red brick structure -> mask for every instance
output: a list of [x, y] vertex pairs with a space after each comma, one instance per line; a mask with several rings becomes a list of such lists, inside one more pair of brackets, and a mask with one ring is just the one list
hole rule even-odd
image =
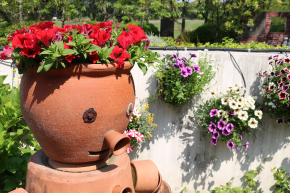
[[[240, 38], [240, 43], [249, 43], [253, 41], [264, 42], [265, 42], [270, 45], [282, 45], [284, 36], [289, 37], [290, 35], [290, 12], [265, 12], [261, 14], [261, 15], [257, 17], [255, 21], [255, 26], [251, 29], [253, 30], [248, 30], [244, 31], [244, 32]], [[286, 17], [286, 23], [285, 32], [270, 32], [271, 22], [271, 18], [274, 17]]]

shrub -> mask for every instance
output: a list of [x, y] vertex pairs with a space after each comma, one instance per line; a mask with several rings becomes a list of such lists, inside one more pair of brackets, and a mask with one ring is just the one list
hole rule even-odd
[[4, 80], [7, 76], [0, 76], [0, 103], [1, 107], [0, 112], [1, 116], [0, 117], [0, 193], [6, 193], [18, 187], [25, 187], [27, 164], [29, 159], [34, 152], [40, 148], [37, 143], [33, 140], [33, 136], [25, 122], [21, 112], [19, 96], [19, 89], [14, 86], [11, 90], [9, 84], [3, 84]]
[[8, 43], [7, 38], [3, 37], [5, 38], [1, 37], [0, 38], [0, 47], [5, 47]]
[[[196, 44], [199, 43], [208, 43], [206, 42], [214, 43], [214, 39], [212, 33], [212, 25], [211, 23], [207, 23], [200, 26], [195, 30], [190, 32], [189, 31], [190, 41], [191, 42]], [[221, 27], [218, 36], [218, 42], [221, 42], [224, 37], [237, 37], [237, 35], [235, 32], [231, 31], [227, 31], [225, 27]], [[216, 29], [217, 25], [218, 24], [214, 24], [214, 28]]]

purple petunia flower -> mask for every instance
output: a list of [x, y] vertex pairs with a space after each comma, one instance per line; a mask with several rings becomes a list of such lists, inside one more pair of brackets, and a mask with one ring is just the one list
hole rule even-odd
[[185, 62], [186, 60], [185, 56], [184, 58], [183, 56], [182, 61]]
[[174, 68], [179, 68], [179, 67], [178, 63], [173, 63], [172, 66]]
[[230, 124], [227, 124], [226, 129], [229, 133], [230, 132], [234, 129], [234, 125], [232, 123], [228, 123]]
[[271, 81], [273, 79], [270, 77], [269, 76], [268, 81]]
[[272, 72], [269, 74], [273, 77], [275, 74], [276, 73]]
[[284, 69], [283, 68], [280, 72], [283, 74], [285, 74], [286, 73]]
[[290, 59], [288, 58], [287, 58], [283, 60], [287, 63], [289, 63], [290, 61]]
[[278, 72], [277, 71], [276, 76], [279, 76], [280, 74], [280, 72]]
[[215, 128], [216, 130], [216, 126], [212, 121], [211, 124], [209, 126], [209, 130], [210, 132], [214, 132]]
[[200, 71], [200, 67], [196, 65], [193, 65], [194, 72], [195, 70], [198, 74]]
[[272, 56], [271, 56], [267, 59], [270, 60], [272, 59]]
[[283, 119], [279, 118], [277, 121], [278, 125], [279, 124], [283, 123]]
[[217, 138], [216, 139], [220, 136], [220, 133], [219, 132], [215, 130], [214, 132], [213, 130], [213, 138]]
[[168, 67], [165, 67], [165, 70], [168, 70]]
[[180, 69], [184, 68], [184, 63], [180, 61], [178, 61], [178, 64]]
[[217, 143], [217, 138], [211, 138], [211, 144], [215, 146]]
[[263, 74], [263, 76], [266, 76], [267, 75], [267, 71], [264, 71]]
[[282, 82], [286, 81], [286, 77], [282, 77], [281, 79], [281, 83]]
[[242, 135], [239, 135], [240, 139], [241, 141], [242, 139]]
[[270, 60], [269, 65], [272, 65], [273, 63], [273, 61], [271, 61]]
[[172, 54], [173, 58], [178, 59], [179, 59], [177, 55], [176, 54]]
[[219, 130], [222, 130], [225, 126], [225, 122], [221, 120], [221, 121], [218, 122], [218, 126]]
[[270, 85], [272, 86], [269, 86], [269, 90], [273, 90], [274, 89], [274, 85]]
[[191, 57], [197, 57], [196, 54], [193, 54], [189, 53]]
[[234, 114], [235, 116], [235, 112], [231, 111], [227, 111], [228, 114], [233, 116]]
[[181, 74], [183, 77], [187, 77], [188, 75], [188, 73], [186, 69], [182, 68], [181, 70]]
[[240, 147], [237, 147], [237, 151], [240, 151]]
[[211, 110], [209, 116], [210, 114], [210, 117], [216, 116], [218, 114], [218, 110], [217, 109], [213, 109]]
[[227, 136], [231, 133], [226, 129], [226, 127], [224, 127], [224, 129], [222, 131], [222, 135]]
[[192, 68], [191, 68], [187, 66], [185, 69], [187, 70], [188, 74], [188, 75], [192, 75], [192, 70], [193, 72]]
[[249, 142], [245, 142], [247, 143], [244, 145], [245, 147], [246, 152], [249, 146]]
[[279, 57], [277, 56], [279, 55], [274, 55], [274, 57], [273, 55], [274, 59]]
[[290, 87], [288, 86], [283, 86], [282, 89], [284, 91], [285, 91]]
[[233, 149], [235, 146], [235, 144], [231, 141], [230, 140], [227, 144], [227, 146], [229, 149]]

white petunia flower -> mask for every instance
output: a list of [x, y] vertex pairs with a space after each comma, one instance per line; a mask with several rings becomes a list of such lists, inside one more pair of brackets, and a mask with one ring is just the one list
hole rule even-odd
[[227, 105], [228, 101], [229, 103], [229, 98], [227, 97], [225, 97], [221, 99], [222, 106], [223, 105]]
[[248, 118], [248, 113], [245, 111], [240, 111], [238, 115], [238, 118], [242, 120], [247, 120]]
[[257, 110], [254, 112], [255, 116], [256, 116], [260, 119], [261, 119], [263, 114], [261, 110]]
[[218, 110], [218, 112], [217, 116], [220, 117], [222, 116], [224, 111], [222, 110]]
[[238, 104], [233, 100], [232, 99], [229, 103], [230, 108], [235, 109], [239, 108], [238, 107]]
[[248, 126], [252, 128], [257, 128], [258, 124], [258, 122], [255, 118], [251, 118], [248, 122]]
[[237, 100], [237, 103], [240, 104], [244, 105], [244, 101], [245, 101], [243, 97], [239, 97]]

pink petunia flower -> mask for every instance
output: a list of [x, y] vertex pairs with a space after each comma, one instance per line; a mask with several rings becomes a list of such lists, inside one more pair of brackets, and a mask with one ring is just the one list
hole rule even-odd
[[132, 137], [136, 137], [139, 132], [134, 129], [131, 129], [128, 134], [129, 135]]
[[122, 133], [128, 136], [130, 138], [132, 137], [129, 135], [129, 131], [126, 131], [126, 130]]
[[134, 147], [134, 146], [130, 144], [128, 148], [126, 149], [126, 153], [131, 153], [133, 151]]
[[144, 137], [142, 133], [138, 133], [136, 137], [135, 137], [138, 142], [144, 141], [143, 140]]
[[132, 116], [130, 119], [130, 122], [132, 122], [133, 118]]

